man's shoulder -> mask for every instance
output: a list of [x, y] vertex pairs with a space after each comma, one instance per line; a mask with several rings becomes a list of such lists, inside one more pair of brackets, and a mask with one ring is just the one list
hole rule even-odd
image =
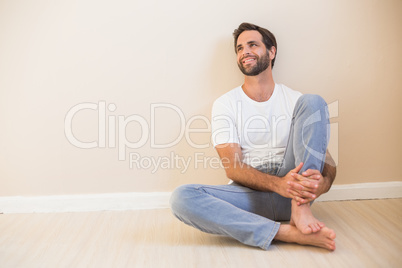
[[290, 88], [285, 85], [281, 84], [277, 84], [278, 88], [279, 88], [281, 93], [287, 97], [294, 98], [299, 98], [302, 94], [301, 92], [294, 90]]
[[240, 97], [239, 90], [241, 90], [241, 86], [239, 86], [225, 93], [219, 97], [214, 101], [214, 103], [229, 104], [233, 102], [234, 101], [238, 100]]
[[293, 111], [294, 108], [298, 100], [302, 95], [302, 93], [298, 91], [292, 89], [282, 84], [278, 84], [279, 92], [277, 99], [278, 103], [280, 103], [286, 107], [290, 108], [289, 109], [289, 111]]

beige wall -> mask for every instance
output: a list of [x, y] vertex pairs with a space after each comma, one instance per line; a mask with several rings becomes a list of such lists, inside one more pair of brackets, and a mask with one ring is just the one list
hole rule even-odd
[[[242, 82], [242, 76], [235, 63], [231, 33], [244, 20], [267, 27], [275, 33], [278, 41], [278, 56], [274, 70], [275, 81], [305, 93], [321, 94], [333, 108], [331, 149], [339, 163], [336, 184], [371, 182], [401, 181], [402, 117], [402, 51], [402, 0], [387, 0], [379, 1], [370, 0], [244, 1], [214, 0], [196, 1], [173, 0], [167, 1], [103, 1], [85, 0], [72, 4], [68, 1], [28, 1], [2, 0], [0, 4], [0, 196], [73, 194], [84, 193], [172, 191], [178, 185], [186, 183], [203, 183], [218, 184], [226, 182], [223, 170], [212, 166], [217, 156], [211, 145], [201, 149], [194, 148], [191, 143], [209, 143], [209, 133], [194, 133], [168, 148], [152, 148], [150, 138], [139, 149], [126, 148], [126, 160], [118, 160], [120, 148], [113, 147], [107, 134], [104, 148], [83, 149], [73, 146], [65, 135], [65, 119], [71, 109], [82, 103], [93, 103], [98, 110], [81, 110], [72, 119], [72, 134], [83, 142], [98, 141], [98, 111], [102, 111], [102, 102], [115, 105], [116, 111], [105, 110], [106, 129], [100, 133], [106, 133], [113, 120], [136, 119], [126, 126], [126, 137], [134, 143], [143, 137], [140, 121], [146, 125], [143, 131], [150, 130], [151, 103], [168, 103], [173, 106], [155, 109], [155, 140], [158, 144], [171, 142], [180, 137], [180, 111], [191, 128], [205, 128], [207, 123], [195, 117], [193, 123], [189, 120], [197, 115], [209, 118], [212, 102], [219, 96]], [[165, 167], [157, 170], [130, 168], [129, 154], [141, 154], [144, 164], [151, 159], [164, 161]], [[168, 159], [172, 155], [191, 162], [188, 170], [165, 166], [176, 162]], [[123, 141], [122, 128], [116, 131], [116, 144]], [[196, 161], [209, 158], [206, 168]]]

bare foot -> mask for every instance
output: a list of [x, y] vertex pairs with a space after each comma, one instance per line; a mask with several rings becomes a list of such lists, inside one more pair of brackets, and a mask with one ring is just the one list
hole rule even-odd
[[321, 230], [325, 225], [314, 217], [311, 211], [309, 203], [298, 206], [296, 203], [296, 201], [292, 200], [292, 207], [290, 224], [297, 227], [303, 234], [309, 234], [317, 232]]
[[332, 251], [335, 250], [335, 243], [334, 239], [336, 238], [336, 234], [333, 230], [326, 227], [321, 228], [321, 230], [315, 233], [308, 234], [304, 234], [299, 231], [295, 226], [287, 224], [281, 224], [281, 225], [277, 234], [275, 237], [275, 240], [279, 240], [285, 242], [302, 244], [303, 245], [310, 245], [319, 247], [327, 249]]

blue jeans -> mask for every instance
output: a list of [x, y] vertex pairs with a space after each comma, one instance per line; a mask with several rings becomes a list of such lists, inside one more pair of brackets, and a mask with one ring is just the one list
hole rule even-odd
[[[263, 192], [254, 190], [235, 183], [216, 186], [195, 184], [183, 185], [177, 188], [172, 194], [170, 201], [172, 212], [179, 220], [200, 230], [209, 233], [229, 236], [245, 244], [258, 247], [267, 250], [279, 229], [281, 221], [289, 221], [291, 214], [291, 199], [283, 197], [275, 192]], [[285, 176], [288, 172], [296, 167], [301, 162], [305, 163], [300, 173], [308, 169], [323, 170], [326, 151], [329, 139], [329, 116], [326, 102], [318, 95], [302, 95], [297, 102], [293, 114], [289, 138], [283, 161], [280, 166], [267, 168], [257, 167], [260, 171], [281, 177]]]

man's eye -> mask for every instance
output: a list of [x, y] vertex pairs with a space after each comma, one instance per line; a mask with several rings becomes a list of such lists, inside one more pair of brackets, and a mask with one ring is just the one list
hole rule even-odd
[[238, 52], [242, 50], [241, 46], [240, 48], [238, 48], [237, 52], [238, 50]]

